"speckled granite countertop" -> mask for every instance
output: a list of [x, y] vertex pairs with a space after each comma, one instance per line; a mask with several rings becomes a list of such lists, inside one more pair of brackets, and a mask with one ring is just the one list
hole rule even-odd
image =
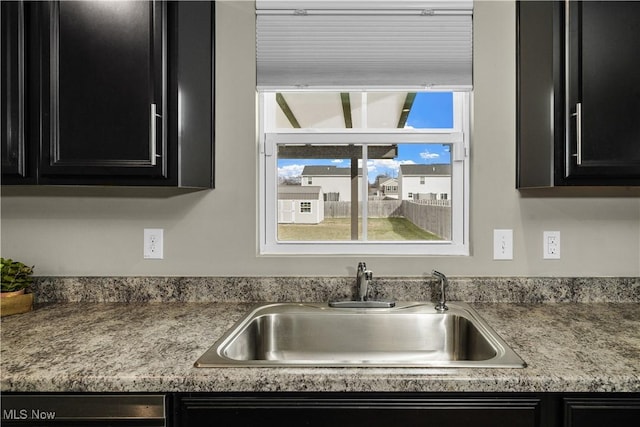
[[3, 318], [1, 325], [1, 391], [85, 391], [100, 392], [125, 391], [193, 392], [208, 391], [404, 391], [579, 392], [640, 392], [640, 306], [637, 302], [524, 304], [518, 303], [471, 303], [479, 313], [529, 365], [523, 369], [341, 368], [193, 368], [193, 362], [250, 308], [251, 304], [243, 302], [148, 302], [141, 303], [59, 302], [45, 305], [30, 313]]

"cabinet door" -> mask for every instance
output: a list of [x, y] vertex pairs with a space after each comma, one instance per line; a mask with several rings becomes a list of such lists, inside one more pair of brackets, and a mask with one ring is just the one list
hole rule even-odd
[[589, 1], [579, 2], [569, 1], [567, 5], [568, 27], [566, 31], [568, 46], [568, 104], [566, 108], [568, 124], [568, 141], [566, 153], [566, 178], [580, 178], [599, 177], [604, 184], [608, 178], [619, 179], [640, 179], [640, 80], [637, 73], [640, 68], [640, 2], [616, 1]]
[[598, 427], [605, 426], [628, 427], [637, 426], [640, 419], [640, 398], [565, 398], [564, 406], [565, 408], [564, 427]]
[[28, 150], [26, 145], [25, 126], [26, 111], [25, 106], [25, 11], [23, 2], [4, 2], [0, 3], [1, 27], [2, 31], [1, 38], [1, 101], [1, 150], [3, 183], [18, 181], [27, 178], [30, 167], [27, 157]]
[[62, 1], [42, 3], [42, 106], [41, 125], [43, 130], [40, 165], [40, 177], [77, 177], [76, 183], [83, 183], [83, 177], [103, 177], [106, 185], [113, 176], [166, 177], [166, 135], [163, 114], [166, 110], [164, 92], [165, 84], [164, 2], [130, 1]]
[[558, 61], [560, 55], [558, 41], [557, 4], [547, 1], [518, 1], [516, 5], [517, 17], [517, 114], [516, 118], [517, 136], [517, 188], [553, 187], [556, 166], [555, 143], [555, 132], [558, 128], [557, 123], [562, 123], [564, 96], [558, 93], [559, 80]]
[[258, 425], [267, 427], [310, 426], [353, 427], [404, 426], [475, 427], [526, 426], [532, 427], [540, 425], [540, 405], [538, 399], [468, 398], [403, 398], [399, 397], [383, 398], [378, 397], [324, 396], [301, 395], [296, 397], [251, 398], [239, 396], [217, 397], [190, 397], [179, 399], [176, 427], [238, 426]]

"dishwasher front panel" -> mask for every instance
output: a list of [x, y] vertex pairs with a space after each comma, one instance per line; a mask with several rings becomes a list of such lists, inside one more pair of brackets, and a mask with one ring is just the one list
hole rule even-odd
[[1, 398], [1, 418], [3, 427], [104, 427], [108, 426], [117, 427], [167, 427], [166, 416], [165, 396], [157, 394], [144, 395], [140, 394], [8, 394], [3, 394]]

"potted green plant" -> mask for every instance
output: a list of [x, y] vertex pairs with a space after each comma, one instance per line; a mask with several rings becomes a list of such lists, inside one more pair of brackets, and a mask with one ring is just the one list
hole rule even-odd
[[33, 266], [30, 267], [21, 262], [10, 259], [0, 258], [1, 273], [0, 274], [1, 283], [0, 294], [0, 315], [3, 316], [12, 314], [23, 313], [31, 310], [33, 302], [33, 293], [24, 293], [33, 282]]

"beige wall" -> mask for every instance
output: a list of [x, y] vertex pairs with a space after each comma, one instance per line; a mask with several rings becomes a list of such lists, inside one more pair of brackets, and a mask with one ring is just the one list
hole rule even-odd
[[[200, 276], [283, 275], [343, 276], [352, 274], [359, 257], [260, 257], [256, 255], [257, 211], [254, 48], [254, 27], [253, 4], [249, 2], [217, 2], [217, 68], [216, 189], [168, 197], [146, 197], [140, 190], [76, 189], [17, 196], [14, 189], [2, 189], [2, 255], [35, 264], [38, 275], [196, 275]], [[640, 198], [523, 198], [515, 188], [515, 5], [511, 2], [482, 2], [476, 2], [475, 20], [474, 119], [471, 174], [471, 257], [362, 257], [377, 276], [421, 276], [436, 268], [450, 275], [506, 276], [640, 276]], [[158, 261], [142, 259], [142, 231], [145, 227], [165, 229], [165, 260]], [[492, 232], [493, 228], [512, 228], [515, 240], [513, 261], [492, 261]], [[562, 234], [562, 260], [545, 262], [540, 255], [543, 230], [560, 230]]]

